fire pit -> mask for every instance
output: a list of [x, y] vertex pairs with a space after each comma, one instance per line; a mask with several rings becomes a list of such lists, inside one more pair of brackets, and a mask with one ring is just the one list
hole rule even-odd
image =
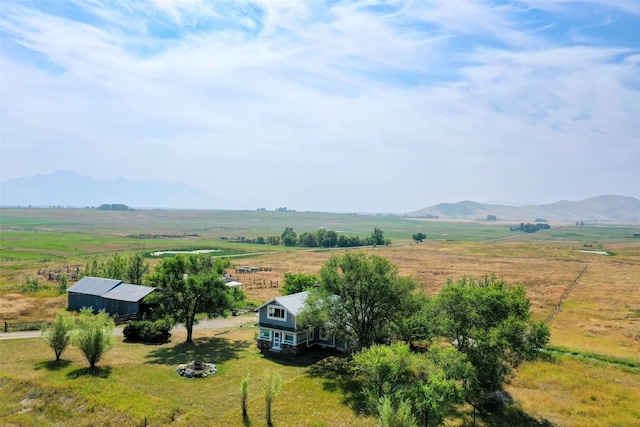
[[216, 373], [217, 369], [215, 364], [202, 362], [197, 360], [187, 364], [180, 364], [176, 370], [178, 374], [184, 377], [191, 378], [203, 378]]

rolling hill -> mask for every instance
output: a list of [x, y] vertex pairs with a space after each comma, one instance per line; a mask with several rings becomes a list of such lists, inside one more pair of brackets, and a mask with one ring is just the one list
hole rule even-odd
[[490, 215], [494, 215], [499, 220], [504, 220], [528, 222], [533, 222], [537, 219], [544, 219], [548, 221], [599, 221], [622, 222], [640, 222], [640, 200], [630, 197], [611, 195], [604, 195], [577, 201], [569, 201], [565, 200], [550, 204], [538, 205], [513, 206], [494, 204], [486, 204], [469, 201], [463, 201], [456, 203], [443, 203], [405, 214], [410, 217], [438, 217], [444, 219], [463, 219], [484, 220]]

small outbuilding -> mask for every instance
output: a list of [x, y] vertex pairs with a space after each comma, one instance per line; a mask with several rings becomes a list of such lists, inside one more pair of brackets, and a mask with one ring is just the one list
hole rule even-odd
[[147, 311], [149, 307], [143, 302], [144, 298], [156, 289], [153, 287], [129, 284], [119, 280], [92, 277], [86, 276], [72, 286], [67, 289], [68, 297], [68, 309], [73, 310], [79, 310], [84, 307], [90, 307], [95, 312], [103, 310], [110, 314], [115, 314], [136, 317]]

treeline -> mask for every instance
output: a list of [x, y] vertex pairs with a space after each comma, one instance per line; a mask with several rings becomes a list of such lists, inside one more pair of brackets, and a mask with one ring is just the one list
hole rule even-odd
[[87, 276], [121, 280], [133, 284], [143, 285], [144, 277], [150, 270], [149, 263], [144, 260], [141, 254], [138, 253], [127, 256], [122, 256], [117, 254], [110, 258], [100, 260], [95, 258], [85, 265], [80, 274], [80, 278]]
[[314, 232], [303, 232], [299, 234], [290, 227], [287, 227], [280, 236], [276, 235], [265, 237], [258, 237], [255, 239], [248, 239], [242, 238], [239, 242], [248, 243], [291, 246], [332, 248], [335, 247], [352, 247], [378, 245], [390, 245], [392, 240], [384, 238], [384, 232], [378, 228], [374, 228], [373, 232], [370, 236], [364, 237], [340, 234], [333, 230], [329, 230], [322, 228]]
[[131, 211], [135, 209], [133, 209], [124, 204], [103, 204], [99, 206], [95, 209], [102, 210], [123, 211]]
[[533, 224], [529, 223], [525, 224], [523, 223], [518, 224], [520, 225], [510, 227], [510, 231], [520, 231], [528, 233], [533, 233], [541, 230], [545, 230], [550, 229], [550, 225], [548, 224], [539, 223]]

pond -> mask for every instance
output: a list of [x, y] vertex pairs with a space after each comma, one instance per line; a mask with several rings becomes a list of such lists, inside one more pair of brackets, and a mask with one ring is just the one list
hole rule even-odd
[[608, 255], [610, 254], [606, 251], [592, 250], [575, 250], [576, 252], [587, 253], [603, 255]]
[[153, 252], [149, 254], [152, 256], [174, 255], [176, 254], [203, 254], [208, 253], [219, 252], [222, 250], [218, 249], [203, 249], [199, 250], [190, 250], [192, 251], [184, 250], [167, 251], [163, 251]]

